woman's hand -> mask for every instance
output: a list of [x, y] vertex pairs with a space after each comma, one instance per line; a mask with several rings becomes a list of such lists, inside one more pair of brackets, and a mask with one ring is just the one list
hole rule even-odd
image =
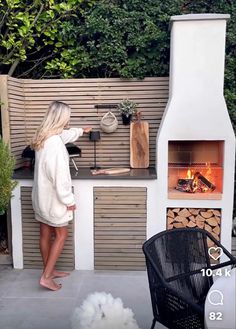
[[87, 127], [83, 128], [84, 133], [88, 133], [93, 129], [90, 127]]
[[75, 205], [67, 206], [67, 210], [74, 211], [76, 209], [76, 205], [74, 204]]

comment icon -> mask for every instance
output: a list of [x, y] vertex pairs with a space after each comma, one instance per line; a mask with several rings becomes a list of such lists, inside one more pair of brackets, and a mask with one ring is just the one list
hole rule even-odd
[[222, 292], [218, 290], [212, 290], [208, 295], [207, 297], [210, 304], [213, 305], [223, 305], [223, 297], [224, 299]]

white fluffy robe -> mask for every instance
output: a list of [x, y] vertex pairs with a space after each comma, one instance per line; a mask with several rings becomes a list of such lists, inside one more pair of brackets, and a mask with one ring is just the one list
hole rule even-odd
[[140, 329], [138, 326], [136, 321], [133, 316], [134, 315], [131, 309], [122, 307], [124, 306], [120, 298], [113, 298], [111, 294], [108, 294], [104, 292], [96, 292], [89, 295], [84, 301], [80, 307], [76, 309], [73, 315], [72, 320], [72, 329]]

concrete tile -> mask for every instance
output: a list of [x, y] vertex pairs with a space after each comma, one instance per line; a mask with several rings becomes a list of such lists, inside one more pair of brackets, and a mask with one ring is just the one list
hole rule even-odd
[[[21, 303], [20, 299], [17, 300], [13, 299], [8, 300], [0, 298], [0, 328], [8, 329], [12, 329], [21, 328], [24, 322], [24, 312], [23, 308], [25, 308], [25, 304]], [[21, 308], [20, 310], [20, 306], [22, 306]]]
[[[38, 281], [41, 274], [41, 270], [14, 270], [10, 268], [2, 268], [0, 265], [0, 270], [2, 277], [0, 280], [0, 328], [9, 329], [70, 329], [70, 321], [75, 308], [80, 306], [88, 294], [96, 291], [101, 292], [111, 293], [114, 298], [120, 297], [125, 307], [132, 309], [135, 318], [141, 329], [150, 329], [153, 318], [147, 276], [146, 272], [139, 271], [135, 272], [125, 271], [72, 271], [69, 277], [57, 280], [63, 284], [62, 289], [56, 292], [49, 291], [39, 286]], [[157, 323], [155, 329], [160, 329], [165, 328]]]
[[17, 280], [12, 281], [10, 285], [7, 286], [6, 281], [4, 279], [4, 283], [7, 287], [6, 291], [1, 293], [1, 297], [6, 297], [4, 296], [15, 298], [25, 297], [26, 298], [49, 298], [72, 297], [76, 297], [79, 288], [78, 285], [75, 285], [73, 280], [71, 280], [70, 276], [68, 277], [57, 279], [55, 281], [62, 284], [62, 288], [56, 292], [52, 292], [40, 286], [38, 282], [40, 277], [41, 271], [36, 272], [32, 270], [30, 271], [26, 270], [22, 270], [21, 274], [17, 278]]
[[12, 269], [12, 268], [8, 266], [4, 266], [0, 265], [0, 280], [7, 278], [7, 279], [11, 278], [12, 279], [16, 278], [20, 275], [22, 271], [20, 270]]
[[10, 287], [12, 283], [18, 281], [18, 279], [21, 273], [21, 270], [14, 270], [8, 266], [2, 266], [1, 264], [0, 269], [0, 297], [7, 294]]
[[66, 329], [70, 328], [70, 319], [74, 308], [75, 300], [72, 298], [60, 298], [56, 300], [53, 298], [44, 298], [46, 299], [38, 298], [5, 298], [0, 304], [1, 305], [0, 312], [0, 328], [9, 329], [40, 329], [44, 328], [51, 329]]
[[141, 329], [148, 329], [151, 327], [152, 319], [152, 313], [151, 302], [149, 294], [148, 282], [146, 277], [146, 273], [135, 273], [131, 272], [124, 274], [119, 274], [119, 272], [115, 273], [96, 273], [92, 276], [88, 276], [84, 282], [81, 288], [80, 293], [76, 302], [77, 307], [81, 305], [83, 301], [87, 296], [89, 294], [95, 292], [103, 292], [110, 293], [115, 298], [119, 297], [122, 301], [124, 306], [130, 308], [133, 312], [136, 320]]

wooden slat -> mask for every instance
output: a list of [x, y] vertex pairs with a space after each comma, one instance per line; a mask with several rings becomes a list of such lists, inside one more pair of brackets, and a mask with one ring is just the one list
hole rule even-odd
[[[144, 80], [111, 78], [112, 79], [69, 79], [43, 80], [19, 79], [8, 77], [8, 96], [10, 119], [9, 117], [10, 132], [12, 151], [16, 158], [17, 167], [22, 165], [21, 153], [24, 148], [29, 142], [40, 123], [49, 104], [53, 100], [60, 100], [65, 101], [72, 107], [71, 122], [71, 126], [91, 126], [95, 129], [100, 129], [100, 121], [102, 117], [109, 109], [97, 109], [93, 106], [97, 104], [118, 104], [123, 98], [129, 98], [138, 104], [138, 109], [142, 111], [142, 118], [149, 122], [150, 130], [149, 134], [150, 142], [149, 152], [150, 156], [150, 166], [155, 166], [156, 142], [156, 137], [158, 129], [168, 97], [168, 77], [145, 78]], [[129, 144], [129, 126], [123, 126], [120, 115], [116, 109], [111, 109], [117, 117], [119, 123], [118, 128], [114, 133], [110, 134], [101, 133], [101, 139], [97, 144], [97, 161], [100, 166], [104, 167], [129, 166], [130, 149]], [[88, 167], [93, 165], [93, 145], [86, 134], [76, 142], [82, 149], [82, 157], [75, 160], [79, 167]]]
[[0, 92], [1, 112], [1, 116], [2, 132], [2, 136], [4, 141], [10, 145], [10, 118], [8, 108], [9, 104], [8, 97], [8, 76], [4, 75], [3, 75], [1, 76], [0, 77]]
[[[77, 83], [81, 83], [82, 85], [87, 84], [92, 84], [99, 85], [102, 83], [107, 84], [105, 83], [110, 84], [110, 80], [112, 80], [113, 84], [117, 83], [119, 86], [120, 82], [120, 78], [114, 78], [110, 79], [106, 78], [89, 78], [85, 79], [81, 78], [82, 79], [73, 79], [65, 80], [68, 85], [77, 85]], [[53, 83], [56, 85], [61, 82], [61, 79], [45, 80], [41, 80], [25, 79], [24, 82], [25, 85], [29, 84], [31, 87], [34, 83], [36, 87], [40, 84], [44, 83], [46, 87], [49, 83], [50, 85]], [[161, 81], [165, 82], [169, 79], [165, 77], [157, 77], [159, 78], [153, 77], [144, 78], [146, 82], [150, 82], [151, 84], [156, 81]], [[132, 83], [133, 84], [137, 84], [136, 79], [123, 79], [124, 84], [128, 84]], [[16, 77], [15, 80], [17, 80]]]
[[146, 188], [140, 187], [94, 187], [94, 248], [95, 252], [94, 257], [95, 269], [108, 269], [131, 270], [142, 270], [146, 267], [142, 250], [142, 245], [146, 238], [146, 219], [147, 215], [146, 204]]
[[[39, 224], [34, 218], [34, 213], [32, 208], [31, 195], [32, 187], [21, 187], [21, 194], [22, 216], [22, 222], [23, 244], [23, 260], [24, 268], [42, 268], [43, 266], [39, 248]], [[68, 237], [65, 243], [64, 249], [56, 264], [57, 268], [70, 270], [74, 269], [74, 242], [73, 225], [72, 221], [68, 226]]]
[[[23, 133], [25, 129], [25, 118], [24, 97], [23, 86], [21, 80], [9, 77], [8, 76], [7, 82], [8, 98], [9, 122], [9, 138], [12, 152], [15, 157], [16, 161], [16, 169], [22, 166], [23, 162], [21, 158], [22, 146], [22, 140], [17, 137], [13, 139], [12, 136], [13, 132], [15, 134], [19, 130]], [[21, 128], [19, 129], [15, 129], [16, 126]], [[16, 143], [12, 143], [13, 140], [18, 142]]]

